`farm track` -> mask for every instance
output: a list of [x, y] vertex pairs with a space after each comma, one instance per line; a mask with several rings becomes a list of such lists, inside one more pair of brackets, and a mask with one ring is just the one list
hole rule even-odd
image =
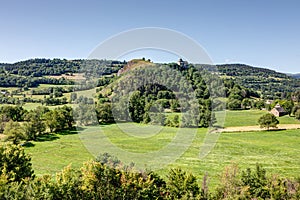
[[[241, 132], [256, 131], [260, 131], [265, 130], [267, 129], [262, 129], [258, 126], [239, 126], [235, 127], [227, 127], [222, 129], [218, 129], [218, 132]], [[282, 125], [278, 125], [276, 129], [272, 128], [269, 129], [271, 130], [285, 130], [296, 129], [300, 129], [300, 124], [280, 124]]]

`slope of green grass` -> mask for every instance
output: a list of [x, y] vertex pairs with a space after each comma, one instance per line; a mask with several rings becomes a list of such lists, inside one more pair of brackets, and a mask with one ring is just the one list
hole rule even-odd
[[[23, 108], [27, 110], [34, 110], [36, 107], [41, 106], [43, 105], [40, 103], [27, 103], [23, 105]], [[49, 106], [47, 107], [51, 110], [59, 107], [65, 106], [63, 105], [69, 106], [71, 107], [74, 105], [70, 104], [66, 104], [62, 105]]]
[[299, 138], [300, 140], [299, 130], [288, 130], [284, 131], [273, 131], [233, 133], [222, 133], [215, 147], [208, 156], [201, 160], [197, 159], [199, 148], [202, 142], [201, 137], [196, 140], [188, 151], [186, 151], [184, 155], [174, 163], [169, 166], [174, 167], [181, 167], [186, 170], [202, 176], [207, 171], [213, 186], [221, 173], [225, 166], [232, 164], [238, 164], [240, 168], [244, 169], [248, 167], [254, 167], [256, 163], [260, 163], [267, 169], [268, 173], [277, 174], [289, 177], [298, 177], [300, 168], [300, 155]]
[[50, 174], [54, 174], [62, 170], [67, 165], [71, 164], [73, 168], [77, 168], [78, 169], [82, 166], [83, 162], [87, 161], [94, 157], [90, 154], [82, 143], [77, 134], [69, 134], [65, 135], [53, 134], [40, 139], [43, 141], [33, 142], [32, 143], [34, 146], [26, 148], [26, 152], [32, 157], [32, 162], [34, 170], [37, 175]]
[[[132, 124], [123, 124], [121, 128], [115, 124], [98, 127], [92, 127], [85, 129], [81, 134], [63, 135], [54, 135], [58, 137], [51, 141], [37, 142], [32, 143], [36, 146], [26, 148], [26, 150], [32, 157], [33, 166], [37, 174], [52, 173], [57, 172], [70, 163], [76, 168], [80, 167], [84, 161], [91, 159], [96, 154], [113, 151], [115, 147], [121, 151], [115, 151], [117, 157], [129, 164], [132, 158], [136, 157], [138, 162], [144, 163], [144, 167], [151, 169], [150, 165], [156, 167], [158, 173], [164, 176], [169, 168], [180, 167], [201, 177], [208, 171], [211, 185], [215, 185], [218, 179], [219, 174], [223, 171], [224, 167], [232, 163], [236, 163], [243, 168], [250, 167], [254, 167], [256, 163], [261, 163], [271, 173], [275, 173], [289, 177], [298, 177], [300, 166], [300, 150], [299, 141], [300, 137], [299, 130], [272, 131], [233, 133], [225, 133], [221, 134], [215, 146], [206, 157], [200, 159], [199, 153], [208, 129], [198, 129], [195, 137], [187, 134], [189, 130], [183, 130], [183, 137], [178, 133], [178, 129], [164, 127], [160, 133], [156, 127], [148, 128], [143, 130], [144, 125], [139, 125], [133, 128]], [[165, 151], [169, 144], [174, 144], [170, 151]], [[173, 155], [176, 159], [164, 166]], [[176, 137], [179, 137], [178, 141], [174, 143]], [[151, 130], [147, 133], [146, 129]], [[187, 149], [182, 148], [186, 145]], [[150, 135], [152, 130], [154, 134]]]

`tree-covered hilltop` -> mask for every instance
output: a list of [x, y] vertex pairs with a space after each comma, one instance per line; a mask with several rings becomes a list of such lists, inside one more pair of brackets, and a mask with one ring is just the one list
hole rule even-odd
[[119, 70], [125, 63], [123, 62], [107, 60], [98, 60], [94, 59], [90, 60], [82, 59], [71, 60], [63, 59], [48, 59], [43, 58], [39, 59], [31, 59], [10, 64], [0, 64], [1, 73], [5, 72], [11, 74], [23, 76], [40, 77], [48, 75], [60, 75], [68, 73], [78, 73], [82, 72], [83, 73], [87, 72], [87, 69], [91, 69], [97, 70], [98, 74], [110, 74]]
[[[223, 80], [215, 74], [203, 67], [196, 65], [190, 64], [182, 66], [175, 63], [163, 64], [147, 63], [143, 60], [141, 63], [137, 61], [133, 63], [129, 62], [129, 66], [125, 66], [125, 70], [120, 70], [117, 77], [113, 76], [100, 78], [99, 83], [101, 88], [98, 97], [97, 107], [100, 111], [97, 113], [103, 113], [102, 109], [107, 110], [110, 106], [103, 106], [104, 103], [111, 104], [115, 113], [118, 113], [115, 120], [127, 121], [131, 119], [135, 122], [151, 123], [176, 127], [180, 126], [207, 127], [214, 124], [215, 120], [213, 111], [225, 109], [225, 102], [221, 100], [228, 96], [232, 100], [236, 100], [234, 106], [238, 109], [247, 108], [252, 103], [245, 100], [252, 98], [259, 98], [259, 94], [252, 90], [238, 85], [231, 80]], [[103, 114], [98, 114], [99, 121], [106, 122], [110, 122], [111, 117], [107, 114], [103, 119]], [[165, 119], [162, 112], [174, 112], [174, 119]], [[180, 111], [184, 113], [184, 115], [177, 115]], [[126, 99], [130, 99], [129, 103]], [[182, 116], [180, 121], [179, 116]]]
[[[40, 59], [31, 59], [10, 64], [6, 63], [0, 63], [0, 87], [36, 87], [40, 84], [52, 84], [63, 85], [74, 84], [74, 81], [73, 81], [64, 77], [54, 78], [50, 76], [72, 75], [77, 73], [81, 73], [87, 77], [94, 75], [98, 77], [119, 72], [123, 73], [125, 71], [134, 67], [145, 65], [156, 65], [149, 61], [138, 59], [132, 61], [127, 64], [125, 61], [97, 60], [78, 59], [74, 60], [58, 59], [48, 59], [42, 58]], [[237, 84], [260, 93], [262, 98], [274, 99], [279, 98], [285, 98], [289, 96], [291, 92], [294, 92], [300, 89], [300, 79], [297, 79], [293, 76], [271, 70], [270, 69], [254, 67], [242, 64], [225, 64], [223, 65], [217, 65], [216, 69], [221, 77], [226, 80], [231, 79]], [[194, 66], [198, 69], [206, 65], [197, 64]]]
[[83, 76], [88, 76], [91, 74], [97, 74], [98, 76], [105, 75], [117, 72], [126, 62], [113, 61], [109, 60], [88, 60], [80, 59], [76, 60], [56, 59], [46, 59], [32, 59], [18, 62], [11, 64], [4, 63], [0, 64], [0, 86], [5, 87], [36, 87], [40, 84], [54, 84], [63, 85], [74, 84], [74, 82], [63, 77], [58, 78], [48, 77], [49, 76], [57, 76], [66, 74], [71, 76], [75, 73], [83, 73]]
[[[287, 99], [296, 98], [295, 93], [300, 90], [300, 79], [291, 78], [291, 76], [268, 69], [253, 67], [241, 64], [230, 64], [213, 66], [198, 64], [187, 64], [181, 65], [177, 63], [162, 64], [154, 63], [149, 60], [143, 59], [135, 59], [128, 62], [124, 61], [98, 60], [76, 59], [78, 60], [54, 59], [45, 59], [33, 59], [17, 62], [12, 64], [0, 63], [0, 85], [1, 89], [0, 100], [1, 103], [17, 104], [29, 102], [45, 103], [47, 105], [56, 105], [65, 104], [74, 100], [61, 99], [65, 97], [63, 93], [69, 93], [75, 90], [86, 90], [98, 87], [98, 91], [104, 89], [108, 91], [108, 84], [117, 85], [121, 80], [126, 84], [130, 84], [122, 79], [123, 74], [136, 69], [143, 70], [146, 76], [151, 75], [146, 71], [147, 67], [162, 68], [182, 73], [177, 76], [187, 80], [188, 85], [191, 84], [197, 98], [204, 99], [200, 104], [205, 104], [205, 108], [210, 107], [209, 92], [216, 91], [224, 92], [224, 98], [218, 99], [227, 101], [227, 109], [247, 109], [255, 107], [259, 108], [262, 106], [254, 106], [255, 102], [259, 99]], [[161, 85], [169, 84], [173, 88], [179, 87], [188, 89], [187, 85], [175, 77], [168, 77], [168, 73], [162, 73], [159, 77], [163, 80]], [[178, 103], [174, 99], [169, 99], [158, 97], [155, 101], [159, 99], [159, 103], [164, 107], [173, 111]], [[150, 91], [145, 93], [141, 93], [144, 102], [142, 105], [146, 106], [148, 100], [152, 98], [147, 95], [154, 91]], [[55, 85], [56, 89], [50, 88], [36, 88], [41, 84], [48, 84]], [[198, 72], [208, 71], [214, 78], [207, 75], [206, 79], [203, 79]], [[31, 95], [48, 95], [47, 98], [33, 100]], [[224, 85], [224, 90], [216, 90], [217, 86]], [[84, 78], [88, 84], [82, 84], [78, 85], [79, 81], [84, 81]], [[108, 97], [104, 95], [99, 101], [107, 100]], [[12, 91], [6, 88], [10, 87], [18, 87]], [[64, 85], [77, 85], [66, 88]], [[211, 89], [207, 88], [207, 85], [211, 85]], [[154, 96], [158, 95], [157, 90]], [[219, 100], [219, 104], [223, 103]], [[145, 119], [149, 118], [145, 115]]]
[[248, 65], [240, 64], [225, 64], [223, 65], [217, 65], [218, 70], [221, 76], [224, 76], [225, 79], [232, 79], [238, 84], [243, 86], [260, 92], [262, 98], [276, 99], [277, 98], [285, 98], [289, 96], [289, 93], [294, 92], [300, 89], [300, 79], [296, 79], [283, 73], [277, 72], [276, 71], [264, 68], [253, 67]]

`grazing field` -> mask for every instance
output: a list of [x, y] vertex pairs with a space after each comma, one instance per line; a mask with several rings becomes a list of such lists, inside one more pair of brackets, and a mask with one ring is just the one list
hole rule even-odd
[[57, 172], [61, 171], [67, 165], [71, 164], [73, 168], [79, 169], [85, 161], [93, 158], [91, 154], [90, 154], [82, 143], [77, 134], [73, 132], [66, 134], [57, 134], [49, 135], [40, 139], [40, 141], [34, 142], [26, 148], [27, 153], [32, 156], [32, 161], [34, 170], [37, 175], [50, 174], [54, 175]]
[[[56, 87], [72, 87], [75, 85], [64, 85], [50, 84], [40, 84], [37, 88], [39, 89], [43, 88]], [[32, 89], [37, 89], [35, 88], [29, 88]]]
[[[259, 125], [258, 123], [258, 119], [263, 115], [267, 113], [268, 113], [268, 111], [262, 110], [245, 110], [231, 111], [227, 110], [226, 113], [225, 123], [224, 125], [225, 127], [244, 126], [252, 126]], [[299, 124], [300, 122], [300, 121], [286, 115], [287, 116], [278, 117], [277, 119], [279, 120], [280, 124]], [[218, 113], [216, 113], [216, 117], [218, 118]]]
[[[34, 110], [36, 107], [41, 106], [43, 105], [40, 103], [27, 103], [22, 106], [22, 107], [27, 110]], [[70, 104], [63, 104], [63, 105], [47, 106], [50, 110], [60, 107], [64, 106], [64, 105], [72, 107], [74, 105]]]
[[[132, 124], [123, 124], [121, 129], [115, 124], [96, 127], [91, 127], [84, 130], [78, 134], [54, 135], [45, 141], [33, 142], [34, 147], [27, 147], [26, 150], [32, 157], [33, 166], [38, 175], [46, 173], [54, 174], [70, 163], [76, 168], [79, 168], [83, 162], [92, 158], [100, 153], [109, 152], [113, 147], [117, 147], [130, 155], [134, 154], [143, 159], [143, 155], [147, 156], [146, 152], [157, 152], [162, 165], [167, 160], [169, 155], [175, 156], [184, 145], [188, 145], [188, 141], [192, 141], [187, 150], [174, 161], [160, 169], [160, 163], [156, 161], [155, 157], [144, 161], [146, 169], [154, 163], [158, 168], [157, 172], [162, 175], [166, 175], [167, 169], [175, 167], [180, 167], [201, 177], [207, 172], [210, 178], [210, 184], [215, 185], [219, 175], [223, 171], [224, 167], [233, 163], [238, 164], [241, 168], [254, 167], [256, 163], [261, 163], [271, 173], [277, 173], [284, 176], [291, 177], [295, 177], [299, 176], [300, 166], [300, 148], [299, 143], [300, 137], [299, 130], [271, 131], [232, 133], [222, 133], [219, 138], [215, 146], [207, 156], [202, 159], [199, 158], [200, 149], [208, 129], [197, 129], [195, 136], [185, 134], [183, 141], [173, 143], [175, 136], [178, 137], [178, 129], [172, 128], [164, 127], [161, 132], [151, 135], [143, 135], [143, 131], [136, 132], [144, 127], [133, 127]], [[171, 142], [177, 150], [164, 155], [162, 150]], [[158, 131], [157, 127], [147, 127], [148, 130], [153, 130]], [[128, 161], [126, 157], [118, 156], [122, 160]], [[181, 133], [188, 133], [187, 129]], [[125, 134], [123, 128], [126, 128]], [[122, 153], [118, 155], [127, 155]]]
[[11, 92], [19, 89], [21, 88], [15, 87], [0, 87], [0, 91], [5, 90], [9, 92]]
[[93, 98], [96, 93], [96, 88], [93, 88], [93, 89], [78, 91], [76, 91], [78, 97], [81, 96], [88, 97], [89, 98]]
[[84, 74], [85, 73], [74, 73], [71, 75], [65, 75], [67, 74], [57, 75], [48, 76], [46, 77], [58, 79], [63, 78], [69, 79], [72, 80], [83, 80], [85, 79]]

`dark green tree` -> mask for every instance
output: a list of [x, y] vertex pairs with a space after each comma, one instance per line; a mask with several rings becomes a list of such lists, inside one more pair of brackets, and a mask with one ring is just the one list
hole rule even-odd
[[106, 103], [102, 104], [98, 104], [96, 108], [96, 112], [98, 121], [101, 123], [110, 123], [114, 122], [114, 118], [112, 112], [111, 104], [109, 103]]
[[6, 123], [3, 133], [6, 137], [5, 140], [10, 141], [12, 141], [13, 144], [17, 144], [21, 142], [19, 141], [26, 139], [26, 134], [25, 136], [24, 130], [20, 124], [19, 122], [15, 122], [11, 120], [10, 121]]
[[300, 109], [298, 109], [295, 113], [295, 117], [296, 119], [300, 120]]
[[237, 99], [229, 99], [227, 105], [228, 109], [232, 110], [236, 110], [241, 109], [241, 102], [242, 104], [241, 100]]
[[60, 131], [66, 127], [66, 120], [61, 110], [56, 109], [48, 112], [44, 115], [45, 122], [47, 126], [50, 130], [51, 133], [54, 132]]
[[42, 118], [42, 115], [38, 112], [34, 111], [32, 111], [28, 113], [25, 118], [26, 122], [24, 124], [25, 133], [27, 138], [27, 140], [36, 140], [36, 138], [38, 135], [42, 135], [45, 131], [46, 130], [46, 126]]
[[261, 128], [267, 128], [268, 131], [270, 128], [271, 127], [275, 128], [278, 126], [276, 125], [280, 123], [279, 122], [276, 117], [272, 114], [270, 113], [268, 113], [264, 115], [259, 118], [258, 122]]
[[71, 107], [64, 105], [64, 106], [58, 109], [62, 114], [64, 118], [64, 122], [65, 124], [63, 128], [66, 126], [70, 129], [71, 128], [72, 128], [75, 122], [74, 120], [73, 111], [72, 107]]
[[143, 116], [145, 112], [144, 110], [145, 104], [144, 100], [141, 95], [141, 92], [139, 91], [134, 91], [130, 98], [129, 107], [129, 113], [132, 120], [132, 121], [137, 122], [142, 122], [143, 120]]

